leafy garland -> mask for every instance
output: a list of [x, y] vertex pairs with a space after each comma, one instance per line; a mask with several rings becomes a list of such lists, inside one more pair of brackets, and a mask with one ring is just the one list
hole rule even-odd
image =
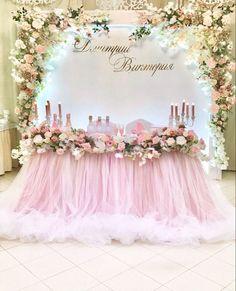
[[[148, 35], [155, 34], [155, 28], [159, 28], [158, 32], [160, 40], [162, 40], [166, 47], [173, 48], [179, 47], [181, 43], [187, 50], [188, 57], [185, 64], [193, 63], [198, 68], [196, 76], [212, 100], [212, 104], [210, 110], [212, 113], [209, 125], [211, 129], [213, 138], [213, 143], [215, 150], [215, 156], [212, 161], [213, 165], [225, 170], [228, 165], [228, 160], [224, 148], [224, 133], [227, 123], [229, 114], [235, 102], [235, 88], [232, 83], [232, 72], [235, 71], [235, 64], [231, 59], [233, 45], [230, 39], [230, 33], [231, 15], [234, 11], [235, 4], [230, 2], [211, 5], [201, 1], [192, 1], [187, 7], [181, 8], [175, 8], [171, 2], [164, 8], [158, 10], [152, 6], [149, 6], [147, 11], [140, 14], [139, 21], [141, 25], [130, 35], [130, 40], [134, 42]], [[193, 34], [195, 39], [193, 41]]]
[[[155, 32], [155, 28], [159, 29], [158, 35], [162, 37], [168, 47], [177, 47], [182, 43], [188, 44], [188, 62], [194, 62], [198, 67], [197, 79], [202, 82], [211, 95], [213, 101], [211, 109], [212, 115], [210, 123], [215, 147], [215, 157], [213, 161], [214, 165], [223, 168], [227, 167], [227, 157], [224, 150], [224, 132], [230, 111], [234, 102], [234, 89], [231, 82], [231, 72], [236, 66], [230, 59], [232, 45], [229, 40], [230, 36], [229, 19], [235, 4], [218, 4], [210, 6], [202, 2], [192, 2], [187, 8], [175, 8], [169, 4], [164, 8], [157, 10], [150, 6], [147, 11], [140, 15], [141, 26], [130, 36], [130, 41], [136, 41], [141, 38]], [[32, 10], [20, 9], [13, 14], [13, 19], [18, 23], [18, 38], [15, 43], [16, 48], [11, 53], [10, 58], [14, 66], [12, 75], [18, 85], [20, 92], [17, 98], [16, 114], [19, 120], [19, 127], [23, 132], [33, 125], [35, 117], [35, 109], [34, 105], [36, 98], [43, 86], [43, 81], [46, 73], [45, 62], [53, 56], [56, 45], [65, 42], [65, 30], [70, 27], [77, 29], [77, 35], [74, 42], [79, 42], [83, 36], [85, 30], [87, 38], [92, 36], [91, 25], [93, 33], [101, 31], [109, 32], [107, 15], [100, 13], [93, 15], [86, 14], [82, 7], [74, 10], [69, 8], [65, 13], [61, 10], [45, 11], [36, 8]]]

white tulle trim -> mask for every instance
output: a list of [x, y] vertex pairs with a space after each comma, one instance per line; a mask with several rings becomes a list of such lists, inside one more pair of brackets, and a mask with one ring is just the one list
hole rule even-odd
[[82, 218], [78, 217], [74, 217], [67, 221], [54, 214], [46, 216], [39, 212], [33, 211], [28, 214], [21, 214], [4, 210], [0, 210], [0, 237], [8, 239], [19, 239], [23, 241], [44, 241], [48, 242], [55, 241], [63, 241], [71, 239], [90, 244], [97, 245], [109, 244], [113, 240], [119, 241], [123, 244], [130, 244], [137, 240], [153, 243], [184, 244], [192, 244], [202, 242], [210, 242], [234, 240], [234, 224], [233, 213], [226, 219], [209, 223], [200, 223], [195, 217], [184, 217], [175, 221], [170, 225], [165, 221], [157, 221], [152, 217], [145, 216], [141, 218], [130, 215], [120, 215], [98, 214]]

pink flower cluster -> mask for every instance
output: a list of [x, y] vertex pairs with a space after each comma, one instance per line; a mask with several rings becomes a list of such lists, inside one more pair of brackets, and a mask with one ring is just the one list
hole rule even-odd
[[42, 154], [48, 151], [53, 151], [60, 155], [64, 154], [66, 151], [70, 151], [75, 158], [78, 159], [85, 153], [95, 153], [99, 154], [104, 153], [114, 153], [117, 158], [129, 157], [134, 160], [138, 157], [143, 165], [147, 159], [159, 158], [163, 152], [179, 151], [192, 156], [196, 156], [201, 154], [201, 151], [205, 149], [205, 144], [203, 139], [199, 139], [192, 130], [187, 130], [183, 127], [175, 128], [164, 128], [151, 132], [144, 131], [137, 134], [134, 133], [121, 136], [114, 136], [103, 134], [97, 134], [89, 135], [83, 130], [69, 129], [65, 129], [50, 127], [46, 124], [41, 124], [40, 126], [31, 128], [29, 132], [22, 135], [21, 148], [22, 153], [26, 152]]

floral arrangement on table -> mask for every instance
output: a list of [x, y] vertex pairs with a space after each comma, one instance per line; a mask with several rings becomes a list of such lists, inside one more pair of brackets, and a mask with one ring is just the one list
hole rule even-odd
[[[135, 42], [139, 39], [151, 34], [155, 34], [155, 28], [159, 27], [160, 40], [164, 46], [174, 48], [181, 46], [186, 47], [188, 57], [186, 61], [186, 65], [194, 64], [198, 68], [196, 76], [212, 100], [210, 110], [212, 113], [210, 122], [215, 150], [215, 157], [212, 161], [214, 165], [223, 169], [227, 168], [228, 163], [228, 159], [224, 150], [224, 131], [226, 127], [229, 113], [235, 103], [235, 88], [232, 83], [232, 72], [235, 71], [235, 62], [231, 60], [233, 46], [230, 40], [230, 25], [235, 3], [231, 2], [210, 4], [204, 1], [192, 0], [187, 7], [174, 7], [173, 3], [169, 2], [167, 6], [158, 10], [149, 4], [147, 11], [140, 13], [139, 18], [140, 25], [133, 33], [130, 37], [131, 42]], [[193, 34], [195, 39], [193, 41]]]
[[12, 157], [16, 159], [17, 157], [22, 165], [25, 162], [34, 154], [42, 154], [49, 151], [52, 151], [59, 155], [63, 155], [65, 152], [70, 151], [77, 161], [81, 157], [86, 153], [96, 154], [109, 153], [114, 153], [117, 158], [129, 157], [133, 160], [139, 159], [139, 164], [142, 165], [146, 163], [146, 160], [151, 160], [154, 158], [159, 158], [163, 152], [179, 151], [194, 157], [196, 156], [205, 157], [202, 152], [205, 148], [205, 143], [203, 139], [199, 139], [192, 130], [186, 130], [182, 125], [177, 129], [169, 128], [165, 127], [158, 131], [148, 132], [144, 131], [140, 133], [134, 133], [121, 136], [115, 136], [99, 133], [91, 135], [87, 134], [84, 130], [66, 128], [62, 129], [57, 127], [50, 127], [45, 123], [39, 126], [31, 128], [28, 132], [23, 134], [20, 143], [19, 148], [12, 151]]
[[[235, 63], [231, 60], [232, 46], [230, 39], [230, 17], [234, 10], [234, 2], [208, 4], [198, 0], [194, 0], [186, 7], [176, 8], [170, 2], [166, 7], [157, 10], [149, 4], [147, 11], [140, 14], [140, 25], [130, 37], [131, 42], [148, 35], [158, 33], [161, 45], [174, 48], [180, 46], [187, 47], [187, 64], [193, 63], [198, 67], [197, 78], [201, 83], [205, 90], [212, 98], [212, 115], [210, 123], [215, 151], [213, 162], [215, 166], [223, 169], [227, 167], [228, 161], [224, 148], [224, 132], [232, 106], [235, 102], [234, 91], [231, 80], [232, 74], [235, 69]], [[70, 27], [76, 31], [75, 44], [80, 42], [82, 38], [91, 38], [92, 33], [100, 31], [110, 32], [107, 24], [109, 20], [106, 14], [99, 12], [92, 15], [86, 14], [83, 8], [75, 9], [69, 9], [64, 12], [58, 9], [47, 11], [36, 8], [30, 11], [23, 8], [14, 13], [13, 18], [18, 23], [18, 38], [15, 43], [16, 49], [12, 51], [10, 58], [14, 66], [12, 74], [19, 88], [20, 92], [17, 101], [16, 113], [19, 120], [19, 127], [23, 132], [33, 125], [35, 117], [35, 100], [43, 86], [44, 78], [47, 70], [45, 67], [46, 61], [54, 56], [56, 46], [65, 42], [65, 31]]]

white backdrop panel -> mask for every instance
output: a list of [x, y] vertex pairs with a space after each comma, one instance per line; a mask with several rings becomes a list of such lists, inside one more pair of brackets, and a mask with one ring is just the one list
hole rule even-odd
[[[72, 33], [68, 33], [68, 42], [62, 56], [58, 56], [58, 60], [54, 62], [55, 69], [51, 75], [51, 80], [47, 82], [46, 86], [38, 98], [40, 119], [44, 119], [44, 106], [46, 99], [50, 99], [52, 103], [52, 111], [57, 111], [57, 103], [61, 100], [64, 114], [70, 112], [72, 115], [72, 123], [74, 127], [86, 128], [89, 114], [95, 117], [99, 115], [104, 116], [109, 115], [113, 122], [125, 124], [138, 118], [142, 118], [152, 122], [156, 125], [168, 125], [168, 119], [170, 103], [172, 102], [181, 104], [183, 99], [196, 104], [196, 114], [197, 116], [194, 128], [198, 134], [208, 140], [209, 129], [207, 127], [209, 116], [208, 112], [209, 100], [204, 94], [194, 76], [192, 71], [184, 65], [185, 55], [184, 50], [174, 54], [169, 50], [163, 50], [156, 39], [150, 38], [138, 42], [135, 46], [131, 47], [128, 56], [134, 58], [133, 62], [137, 64], [174, 63], [174, 69], [166, 71], [158, 71], [152, 76], [152, 72], [148, 71], [130, 72], [114, 72], [112, 67], [109, 62], [109, 53], [95, 52], [74, 52]], [[129, 42], [128, 37], [135, 28], [131, 25], [113, 25], [108, 37], [104, 34], [95, 36], [92, 40], [91, 46], [102, 45], [122, 45], [129, 46]]]

